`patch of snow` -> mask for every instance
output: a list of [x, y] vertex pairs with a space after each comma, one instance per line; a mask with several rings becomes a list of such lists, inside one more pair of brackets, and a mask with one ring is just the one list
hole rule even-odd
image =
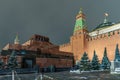
[[80, 74], [80, 70], [79, 69], [77, 70], [70, 70], [70, 73], [75, 73]]
[[85, 77], [84, 77], [75, 76], [70, 78], [74, 79], [87, 79], [89, 78]]
[[115, 68], [115, 72], [120, 72], [120, 68]]
[[87, 77], [80, 77], [80, 79], [87, 79]]
[[87, 73], [92, 71], [82, 71], [80, 72], [84, 72]]

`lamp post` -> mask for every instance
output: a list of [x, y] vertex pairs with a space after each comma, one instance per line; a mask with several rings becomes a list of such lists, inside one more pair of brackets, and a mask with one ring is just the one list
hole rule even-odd
[[9, 68], [11, 70], [12, 74], [12, 80], [15, 80], [15, 70], [14, 70], [17, 65], [18, 65], [17, 62], [16, 56], [16, 52], [17, 51], [13, 50], [8, 60], [7, 64], [7, 68]]
[[14, 70], [12, 70], [12, 80], [16, 79], [15, 78], [14, 74]]

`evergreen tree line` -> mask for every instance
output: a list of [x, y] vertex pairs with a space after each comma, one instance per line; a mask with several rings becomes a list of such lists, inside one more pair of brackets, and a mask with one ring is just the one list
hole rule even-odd
[[[104, 50], [104, 54], [100, 65], [100, 62], [97, 55], [95, 51], [94, 50], [94, 54], [92, 60], [90, 61], [86, 52], [84, 52], [83, 56], [81, 58], [79, 66], [81, 71], [94, 70], [98, 70], [102, 69], [103, 70], [109, 70], [110, 68], [110, 62], [107, 56], [107, 50], [106, 47]], [[118, 44], [116, 45], [115, 54], [114, 61], [120, 61], [120, 55], [119, 51]]]
[[4, 63], [2, 59], [0, 59], [0, 70], [3, 69], [7, 68], [8, 69], [13, 69], [17, 67], [18, 65], [17, 58], [16, 57], [16, 53], [17, 55], [16, 51], [13, 50], [7, 62], [7, 64]]
[[104, 56], [103, 56], [101, 64], [100, 63], [100, 62], [97, 55], [95, 51], [94, 50], [94, 54], [92, 60], [90, 61], [86, 52], [84, 52], [83, 56], [81, 58], [79, 66], [81, 71], [85, 71], [94, 70], [98, 70], [102, 69], [105, 70], [109, 70], [110, 68], [110, 62], [107, 56], [107, 52], [106, 47], [104, 51]]

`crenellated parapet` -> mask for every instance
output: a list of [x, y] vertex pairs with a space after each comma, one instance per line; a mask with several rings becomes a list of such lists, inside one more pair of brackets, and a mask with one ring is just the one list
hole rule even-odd
[[60, 45], [59, 48], [60, 51], [69, 52], [73, 52], [71, 51], [72, 49], [72, 48], [70, 43], [65, 43], [67, 44]]
[[104, 34], [109, 32], [119, 30], [120, 28], [120, 23], [116, 24], [115, 24], [111, 26], [104, 27], [97, 29], [96, 30], [89, 33], [90, 36], [95, 36], [100, 34]]
[[71, 44], [70, 43], [66, 43], [59, 46], [61, 48], [69, 46], [71, 46]]
[[120, 35], [120, 29], [117, 29], [112, 31], [100, 32], [102, 31], [99, 32], [95, 31], [91, 33], [93, 34], [89, 33], [89, 37], [85, 39], [89, 41], [90, 41], [104, 39], [105, 38], [109, 38], [115, 36]]

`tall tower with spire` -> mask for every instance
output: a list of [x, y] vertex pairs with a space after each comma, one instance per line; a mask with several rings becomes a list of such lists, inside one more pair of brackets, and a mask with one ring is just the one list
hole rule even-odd
[[75, 60], [75, 61], [80, 60], [81, 56], [83, 55], [84, 51], [86, 44], [85, 46], [86, 42], [86, 40], [85, 42], [87, 35], [87, 28], [86, 24], [85, 15], [82, 11], [82, 9], [80, 9], [80, 10], [76, 17], [75, 28], [74, 26], [73, 36], [71, 38], [72, 52], [73, 54], [74, 52]]
[[74, 28], [74, 34], [73, 32], [74, 35], [80, 32], [82, 31], [80, 30], [86, 29], [86, 22], [84, 13], [82, 11], [82, 7], [76, 17], [75, 27]]
[[119, 44], [120, 46], [120, 40], [119, 42], [120, 36], [120, 23], [115, 24], [115, 23], [109, 21], [108, 18], [108, 13], [104, 13], [104, 18], [103, 22], [97, 25], [93, 30], [88, 32], [87, 29], [86, 21], [86, 17], [83, 11], [82, 10], [81, 8], [80, 10], [76, 16], [75, 26], [74, 27], [73, 34], [70, 38], [70, 42], [66, 44], [60, 45], [60, 46], [59, 50], [62, 51], [66, 52], [70, 52], [74, 54], [74, 58], [77, 63], [81, 58], [81, 55], [82, 57], [84, 52], [88, 53], [88, 55], [90, 59], [91, 60], [93, 56], [91, 55], [94, 51], [94, 49], [97, 53], [97, 54], [99, 57], [100, 63], [102, 60], [103, 55], [102, 57], [101, 55], [104, 51], [104, 47], [106, 47], [108, 51], [108, 57], [111, 61], [115, 56], [115, 60], [114, 58], [115, 62], [116, 60], [120, 61], [120, 56], [118, 48], [118, 45], [116, 47], [117, 47], [116, 51], [116, 55], [114, 56], [115, 51], [114, 51], [115, 49], [115, 45], [118, 44]]
[[14, 41], [14, 44], [19, 44], [19, 38], [17, 33]]

